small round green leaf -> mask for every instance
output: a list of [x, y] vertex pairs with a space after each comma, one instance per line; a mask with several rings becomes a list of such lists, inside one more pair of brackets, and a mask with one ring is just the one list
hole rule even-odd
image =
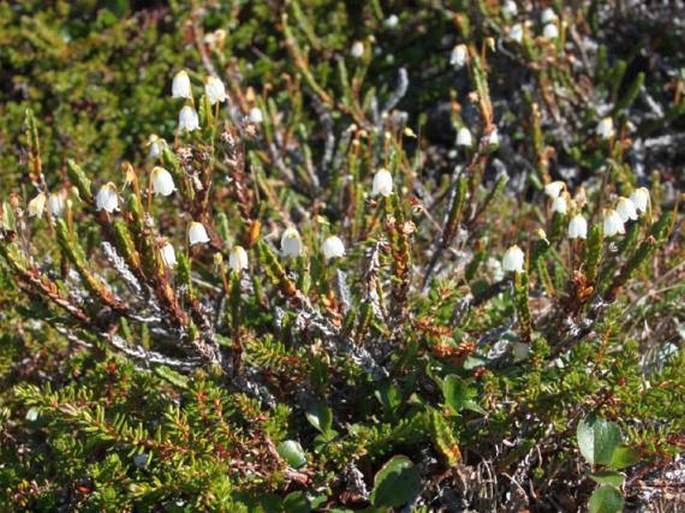
[[306, 456], [302, 447], [299, 442], [292, 440], [287, 440], [280, 443], [277, 448], [277, 451], [280, 456], [284, 458], [289, 465], [294, 468], [299, 468], [303, 466], [307, 463]]
[[595, 416], [590, 416], [579, 423], [577, 430], [577, 438], [580, 452], [591, 465], [606, 465], [610, 463], [612, 459], [614, 451], [622, 443], [622, 436], [619, 427], [615, 424]]
[[374, 479], [374, 486], [370, 497], [371, 503], [375, 506], [399, 507], [407, 503], [421, 491], [421, 483], [419, 471], [414, 465], [408, 457], [399, 455], [392, 458], [379, 470]]
[[595, 490], [588, 503], [589, 513], [618, 513], [623, 510], [624, 502], [622, 495], [617, 489], [612, 486], [601, 486]]
[[632, 448], [626, 447], [617, 447], [614, 452], [611, 459], [610, 466], [615, 469], [623, 469], [634, 465], [638, 463], [640, 459], [640, 455], [638, 451]]
[[332, 411], [325, 403], [317, 402], [308, 406], [306, 413], [306, 417], [309, 423], [321, 433], [325, 434], [332, 428]]

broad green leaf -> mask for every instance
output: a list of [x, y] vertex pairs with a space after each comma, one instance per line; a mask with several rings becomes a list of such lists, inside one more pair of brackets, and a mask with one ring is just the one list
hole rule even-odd
[[484, 414], [485, 412], [482, 408], [473, 398], [475, 395], [474, 391], [469, 387], [468, 383], [459, 377], [451, 374], [445, 377], [442, 388], [445, 400], [445, 404], [452, 410], [457, 413], [465, 409]]
[[319, 402], [310, 404], [306, 412], [306, 417], [309, 423], [320, 432], [324, 434], [328, 433], [332, 426], [332, 411], [325, 403]]
[[371, 493], [370, 500], [374, 506], [378, 506], [399, 507], [409, 502], [421, 490], [421, 485], [419, 472], [410, 459], [405, 456], [399, 455], [392, 458], [379, 470], [374, 479], [374, 487]]
[[311, 507], [310, 503], [303, 491], [297, 491], [289, 494], [284, 498], [283, 503], [283, 507], [284, 511], [295, 513], [311, 513]]
[[599, 484], [604, 485], [609, 485], [619, 487], [623, 484], [625, 480], [625, 476], [619, 472], [613, 471], [605, 471], [603, 472], [597, 472], [590, 474], [590, 478]]
[[610, 464], [609, 464], [612, 468], [620, 470], [634, 465], [640, 461], [640, 455], [638, 451], [632, 448], [623, 446], [615, 449]]
[[624, 501], [620, 492], [612, 486], [601, 486], [594, 491], [589, 501], [588, 506], [590, 513], [617, 513], [623, 510]]
[[294, 468], [299, 468], [303, 466], [307, 463], [306, 457], [303, 449], [299, 442], [292, 440], [287, 440], [280, 443], [277, 448], [278, 454], [285, 459], [288, 464]]
[[610, 463], [615, 449], [622, 443], [622, 437], [619, 427], [615, 424], [595, 416], [590, 416], [579, 423], [577, 430], [577, 439], [581, 453], [591, 465], [606, 465]]

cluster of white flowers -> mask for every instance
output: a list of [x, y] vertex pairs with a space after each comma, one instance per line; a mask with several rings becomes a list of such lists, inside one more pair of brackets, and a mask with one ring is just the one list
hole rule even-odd
[[[189, 132], [200, 129], [198, 113], [192, 103], [193, 99], [190, 78], [188, 74], [185, 70], [180, 70], [174, 77], [172, 81], [172, 97], [190, 100], [190, 104], [184, 106], [179, 113], [178, 126], [180, 130]], [[210, 105], [214, 105], [226, 101], [228, 97], [226, 91], [224, 83], [218, 78], [214, 76], [209, 76], [206, 80], [204, 86], [205, 95]]]
[[640, 213], [645, 213], [649, 209], [650, 201], [650, 196], [649, 192], [646, 188], [642, 187], [635, 190], [628, 198], [619, 196], [614, 209], [607, 209], [604, 211], [603, 222], [604, 235], [608, 237], [625, 233], [625, 223], [638, 219]]

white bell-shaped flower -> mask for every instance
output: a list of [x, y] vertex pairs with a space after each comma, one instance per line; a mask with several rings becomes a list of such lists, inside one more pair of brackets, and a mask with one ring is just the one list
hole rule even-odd
[[513, 41], [519, 44], [521, 44], [523, 40], [524, 34], [524, 29], [522, 23], [516, 23], [509, 29], [508, 36], [509, 40]]
[[108, 182], [100, 188], [95, 198], [97, 210], [103, 210], [109, 213], [111, 213], [119, 209], [118, 202], [118, 194], [116, 186], [113, 182]]
[[229, 256], [229, 268], [237, 273], [240, 273], [244, 270], [248, 269], [249, 264], [248, 261], [248, 256], [246, 251], [241, 245], [235, 245], [231, 250]]
[[365, 50], [364, 45], [362, 41], [355, 41], [352, 46], [351, 51], [351, 55], [356, 59], [361, 59], [364, 55]]
[[588, 227], [586, 219], [580, 214], [577, 214], [571, 218], [568, 227], [568, 232], [567, 234], [569, 239], [574, 239], [578, 238], [585, 239], [587, 238], [587, 231]]
[[456, 145], [464, 147], [471, 147], [473, 143], [473, 139], [470, 130], [466, 127], [462, 127], [457, 131]]
[[451, 65], [458, 69], [462, 68], [466, 64], [468, 56], [468, 50], [466, 44], [457, 44], [453, 49], [450, 56], [450, 65]]
[[557, 20], [557, 16], [553, 9], [548, 7], [548, 8], [544, 9], [541, 15], [541, 23], [546, 24]]
[[621, 219], [625, 223], [631, 220], [638, 220], [638, 215], [634, 204], [629, 198], [621, 197], [617, 200], [616, 211]]
[[42, 217], [47, 201], [47, 197], [45, 193], [41, 192], [28, 202], [27, 209], [29, 217]]
[[615, 134], [613, 119], [609, 117], [604, 117], [598, 124], [596, 130], [597, 134], [603, 139], [611, 139]]
[[391, 28], [391, 29], [396, 27], [399, 23], [399, 17], [395, 14], [391, 14], [385, 21], [384, 23], [386, 27]]
[[290, 257], [298, 257], [302, 252], [302, 243], [300, 235], [296, 228], [290, 227], [283, 231], [281, 239], [281, 252], [283, 256]]
[[172, 176], [170, 172], [159, 166], [155, 166], [152, 170], [151, 174], [152, 188], [154, 194], [160, 194], [163, 196], [169, 196], [176, 190]]
[[62, 191], [56, 193], [50, 193], [47, 200], [48, 211], [52, 216], [57, 217], [62, 217], [66, 203], [66, 194]]
[[381, 195], [385, 197], [389, 197], [393, 191], [393, 179], [391, 173], [387, 170], [382, 168], [378, 170], [375, 174], [373, 179], [372, 190], [372, 195], [374, 196]]
[[554, 199], [552, 205], [552, 209], [551, 209], [553, 213], [566, 214], [567, 212], [567, 203], [566, 199], [562, 194]]
[[505, 251], [502, 261], [502, 269], [506, 272], [523, 272], [525, 257], [524, 253], [517, 245], [513, 245]]
[[500, 139], [498, 131], [496, 127], [493, 127], [492, 131], [490, 133], [487, 137], [487, 144], [491, 146], [496, 146], [500, 144]]
[[649, 209], [650, 199], [650, 194], [648, 189], [644, 187], [641, 187], [632, 192], [629, 198], [634, 205], [637, 211], [644, 213]]
[[517, 3], [513, 0], [506, 0], [502, 6], [502, 15], [506, 18], [512, 18], [516, 16], [518, 12]]
[[226, 101], [227, 96], [224, 83], [218, 78], [213, 76], [209, 76], [205, 83], [205, 93], [210, 104], [212, 105]]
[[161, 247], [160, 252], [161, 257], [163, 261], [168, 268], [172, 268], [177, 264], [176, 256], [174, 248], [171, 244], [167, 242]]
[[553, 199], [559, 197], [560, 193], [567, 187], [563, 181], [554, 181], [544, 186], [544, 191], [546, 195]]
[[190, 223], [188, 231], [188, 237], [190, 245], [201, 244], [206, 243], [210, 241], [207, 231], [204, 225], [199, 222], [194, 221]]
[[179, 114], [178, 129], [190, 132], [199, 129], [199, 119], [197, 111], [190, 105], [185, 105], [181, 110]]
[[185, 98], [187, 99], [192, 97], [192, 95], [190, 79], [187, 72], [184, 70], [180, 70], [174, 77], [172, 83], [172, 98]]
[[556, 23], [552, 22], [545, 25], [543, 29], [543, 38], [550, 40], [556, 40], [559, 36], [559, 30]]
[[261, 124], [263, 121], [263, 114], [260, 108], [258, 107], [252, 107], [249, 112], [248, 116], [250, 121], [253, 123], [257, 124]]
[[604, 213], [603, 224], [604, 235], [607, 237], [611, 237], [617, 234], [624, 234], [625, 232], [624, 223], [621, 217], [615, 210], [611, 209], [607, 209]]
[[166, 142], [155, 134], [151, 134], [148, 139], [148, 144], [147, 142], [148, 150], [148, 158], [153, 161], [158, 159], [160, 157], [163, 150], [166, 145]]
[[345, 247], [343, 241], [337, 236], [333, 235], [326, 238], [323, 242], [322, 246], [322, 250], [324, 257], [328, 260], [335, 258], [343, 257], [345, 254]]

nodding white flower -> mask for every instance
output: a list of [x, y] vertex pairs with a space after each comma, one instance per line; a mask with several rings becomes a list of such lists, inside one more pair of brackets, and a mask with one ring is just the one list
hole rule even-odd
[[385, 25], [389, 28], [394, 28], [398, 25], [399, 21], [399, 17], [395, 14], [391, 14], [385, 21]]
[[373, 179], [372, 190], [372, 196], [376, 196], [380, 194], [385, 197], [389, 197], [393, 191], [393, 180], [392, 176], [388, 170], [382, 168], [378, 170], [375, 174]]
[[343, 241], [338, 237], [333, 235], [326, 238], [322, 245], [322, 251], [326, 259], [329, 260], [333, 258], [343, 257], [345, 254], [345, 249]]
[[551, 198], [557, 198], [566, 187], [565, 183], [562, 181], [554, 181], [544, 186], [544, 190], [545, 194]]
[[185, 70], [180, 70], [174, 77], [172, 83], [172, 98], [191, 98], [192, 96], [191, 85], [189, 76]]
[[176, 190], [171, 173], [162, 167], [157, 166], [152, 169], [151, 176], [153, 194], [160, 194], [164, 196], [169, 196]]
[[647, 188], [641, 187], [632, 192], [629, 198], [639, 212], [645, 212], [648, 210], [650, 202], [650, 194]]
[[588, 228], [586, 219], [580, 214], [576, 214], [570, 221], [568, 227], [568, 232], [567, 234], [569, 239], [574, 239], [578, 238], [585, 239], [587, 238], [587, 228]]
[[625, 232], [624, 223], [621, 217], [614, 209], [608, 209], [604, 212], [603, 227], [605, 237], [610, 237], [619, 234], [624, 234]]
[[203, 224], [199, 222], [195, 221], [191, 222], [188, 231], [188, 235], [190, 246], [201, 243], [206, 243], [210, 240], [206, 229]]
[[250, 121], [254, 123], [259, 124], [263, 122], [263, 114], [260, 108], [256, 107], [254, 107], [250, 109], [248, 116]]
[[545, 39], [552, 40], [559, 38], [559, 30], [556, 23], [552, 22], [545, 25], [543, 29], [543, 36]]
[[515, 1], [511, 0], [504, 1], [502, 8], [502, 13], [505, 18], [511, 18], [517, 15], [518, 11], [517, 5]]
[[629, 199], [624, 197], [620, 197], [617, 202], [616, 211], [621, 219], [624, 223], [630, 220], [634, 220], [638, 219], [638, 215], [634, 203]]
[[465, 127], [461, 127], [457, 132], [456, 145], [458, 146], [471, 147], [473, 142], [472, 134], [469, 129]]
[[119, 209], [118, 204], [118, 195], [116, 185], [112, 182], [108, 182], [100, 188], [95, 198], [97, 210], [103, 210], [109, 213], [111, 213]]
[[351, 51], [352, 58], [353, 57], [357, 59], [361, 59], [364, 55], [365, 50], [363, 42], [359, 41], [355, 41], [352, 46]]
[[226, 101], [227, 97], [225, 87], [223, 82], [218, 78], [213, 76], [209, 76], [205, 83], [205, 93], [210, 104], [212, 105]]
[[243, 270], [248, 269], [248, 256], [246, 251], [241, 245], [235, 245], [231, 250], [229, 256], [229, 268], [237, 273], [241, 273]]
[[597, 134], [603, 139], [611, 139], [615, 134], [613, 119], [609, 117], [604, 117], [598, 124], [596, 130]]
[[541, 19], [542, 24], [546, 24], [557, 20], [557, 16], [553, 9], [551, 8], [547, 8], [542, 12]]
[[172, 268], [177, 264], [176, 256], [174, 248], [171, 244], [167, 242], [161, 247], [160, 251], [161, 257], [163, 261], [168, 268]]
[[290, 227], [283, 231], [281, 239], [281, 249], [282, 255], [287, 257], [289, 256], [296, 257], [300, 255], [302, 251], [302, 243], [300, 235], [296, 228]]
[[525, 259], [525, 256], [523, 252], [517, 245], [513, 245], [505, 251], [502, 261], [502, 267], [505, 272], [513, 271], [514, 272], [523, 272], [523, 268]]
[[47, 201], [48, 211], [52, 216], [57, 217], [62, 217], [65, 206], [66, 194], [62, 191], [56, 193], [50, 193]]
[[186, 105], [181, 110], [179, 114], [178, 126], [180, 130], [184, 130], [189, 132], [199, 129], [199, 118], [196, 110], [192, 106]]
[[159, 158], [163, 150], [166, 145], [166, 141], [155, 134], [151, 134], [148, 139], [147, 147], [149, 147], [148, 156], [153, 161]]
[[567, 214], [567, 203], [566, 198], [562, 195], [561, 195], [553, 199], [552, 208], [552, 213]]
[[450, 65], [451, 65], [458, 69], [462, 68], [466, 64], [468, 55], [468, 50], [466, 44], [457, 44], [453, 49], [450, 56]]
[[500, 141], [499, 135], [498, 131], [496, 127], [493, 127], [492, 131], [490, 133], [487, 137], [487, 144], [492, 146], [496, 146], [499, 145]]
[[47, 201], [47, 197], [45, 193], [41, 192], [28, 202], [27, 209], [29, 217], [42, 217]]
[[513, 25], [510, 29], [508, 33], [508, 37], [510, 40], [520, 44], [523, 41], [524, 31], [523, 25], [520, 23], [518, 23]]

